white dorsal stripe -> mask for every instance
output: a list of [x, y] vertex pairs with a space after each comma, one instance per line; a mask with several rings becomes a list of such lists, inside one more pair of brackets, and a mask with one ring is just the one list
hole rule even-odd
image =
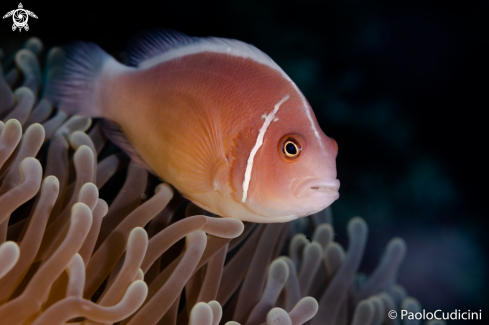
[[303, 107], [306, 113], [306, 115], [311, 125], [311, 129], [312, 129], [318, 141], [321, 148], [325, 151], [325, 149], [322, 142], [318, 131], [316, 127], [312, 118], [311, 113], [306, 100], [302, 93], [295, 84], [294, 82], [293, 82], [289, 79], [292, 84], [297, 92], [300, 96], [302, 101]]
[[313, 132], [318, 141], [321, 148], [325, 151], [318, 131], [313, 121], [309, 106], [304, 96], [297, 86], [281, 68], [267, 55], [252, 45], [237, 40], [213, 37], [208, 37], [204, 38], [194, 38], [195, 43], [185, 44], [180, 47], [176, 47], [148, 60], [142, 62], [137, 66], [140, 68], [149, 68], [155, 65], [185, 56], [205, 52], [221, 53], [245, 58], [249, 58], [257, 62], [265, 65], [280, 72], [283, 77], [292, 84], [298, 95], [300, 96], [306, 116], [310, 123]]
[[252, 45], [237, 40], [213, 37], [207, 37], [205, 38], [195, 38], [193, 43], [187, 44], [183, 44], [160, 54], [152, 58], [139, 63], [138, 67], [143, 68], [147, 68], [154, 65], [174, 59], [189, 55], [205, 52], [221, 53], [241, 57], [253, 59], [253, 60], [279, 71], [289, 80], [290, 80], [283, 70], [267, 55]]
[[270, 114], [266, 116], [265, 120], [259, 132], [255, 145], [252, 149], [249, 156], [244, 176], [243, 187], [243, 192], [242, 203], [246, 202], [249, 186], [251, 179], [251, 174], [253, 166], [254, 158], [259, 148], [262, 146], [263, 142], [264, 136], [269, 126], [274, 118], [280, 107], [284, 102], [291, 97], [287, 94], [275, 105], [273, 110]]

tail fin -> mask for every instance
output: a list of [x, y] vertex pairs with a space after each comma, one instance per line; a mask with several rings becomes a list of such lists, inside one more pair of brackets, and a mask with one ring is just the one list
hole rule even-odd
[[116, 61], [98, 46], [92, 43], [84, 42], [75, 42], [63, 48], [63, 57], [60, 61], [58, 56], [55, 61], [49, 67], [47, 84], [44, 94], [46, 98], [53, 102], [53, 104], [66, 113], [74, 115], [75, 114], [91, 117], [102, 117], [102, 111], [97, 99], [100, 90], [99, 81], [104, 64], [108, 60]]

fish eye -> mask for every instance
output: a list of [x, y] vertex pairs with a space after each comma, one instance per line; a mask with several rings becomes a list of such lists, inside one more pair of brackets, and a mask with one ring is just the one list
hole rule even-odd
[[294, 134], [290, 134], [283, 137], [279, 142], [279, 153], [281, 154], [282, 158], [289, 162], [295, 160], [300, 157], [303, 149], [303, 144], [304, 142], [301, 136]]

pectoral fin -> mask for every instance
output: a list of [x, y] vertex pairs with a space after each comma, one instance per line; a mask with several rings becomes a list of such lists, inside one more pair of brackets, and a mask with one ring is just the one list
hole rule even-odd
[[221, 189], [226, 176], [228, 162], [225, 155], [223, 145], [221, 124], [218, 111], [213, 107], [209, 107], [194, 98], [181, 96], [173, 102], [176, 108], [173, 112], [178, 114], [178, 108], [192, 106], [186, 110], [193, 113], [185, 117], [185, 122], [188, 127], [183, 131], [178, 133], [178, 145], [171, 153], [177, 163], [178, 171], [187, 184], [192, 187], [192, 191], [203, 192], [212, 191]]
[[108, 139], [114, 143], [118, 146], [136, 163], [140, 166], [146, 169], [151, 173], [155, 174], [129, 141], [120, 129], [116, 124], [106, 120], [103, 120], [103, 124], [102, 127], [104, 132]]

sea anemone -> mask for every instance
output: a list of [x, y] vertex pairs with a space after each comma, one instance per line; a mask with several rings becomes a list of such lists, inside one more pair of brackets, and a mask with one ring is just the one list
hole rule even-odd
[[[54, 48], [49, 51], [43, 76], [38, 59], [43, 47], [40, 39], [32, 38], [16, 53], [10, 65], [6, 61], [4, 74], [0, 68], [0, 120], [0, 146], [0, 324], [22, 324], [51, 325], [68, 323], [91, 324], [190, 324], [195, 325], [242, 324], [254, 325], [265, 324], [400, 324], [388, 317], [388, 311], [406, 309], [415, 312], [420, 309], [419, 303], [395, 283], [397, 271], [406, 251], [405, 242], [397, 237], [390, 241], [378, 267], [368, 278], [357, 275], [369, 229], [361, 218], [353, 218], [348, 225], [349, 245], [347, 252], [335, 241], [330, 210], [291, 223], [279, 224], [253, 224], [214, 216], [187, 202], [167, 184], [159, 182], [107, 142], [99, 123], [80, 116], [67, 116], [41, 96], [43, 80], [58, 72], [62, 49]], [[99, 191], [108, 193], [110, 205], [99, 197]]]

